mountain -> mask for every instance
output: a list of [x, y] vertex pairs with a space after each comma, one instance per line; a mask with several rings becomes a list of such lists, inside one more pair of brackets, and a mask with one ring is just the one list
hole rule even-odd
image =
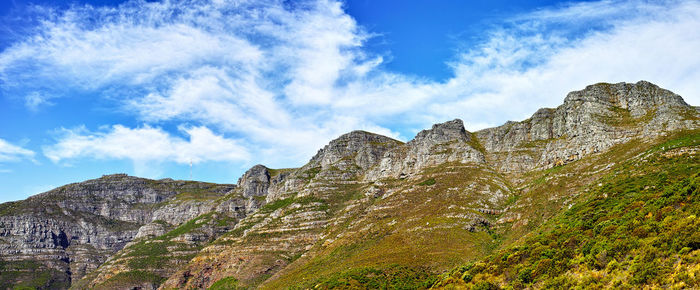
[[[598, 171], [610, 166], [601, 177], [578, 190], [568, 206], [514, 243], [492, 253], [487, 257], [455, 268], [441, 275], [433, 285], [434, 289], [497, 289], [501, 288], [592, 289], [604, 288], [623, 289], [667, 288], [674, 289], [697, 289], [700, 285], [700, 187], [700, 131], [677, 133], [655, 145], [638, 141], [615, 148], [613, 154], [606, 154], [610, 163], [604, 167], [600, 163]], [[554, 180], [571, 180], [581, 173], [591, 173], [581, 166], [565, 167], [549, 172]], [[616, 154], [628, 154], [628, 158], [618, 159]]]
[[235, 185], [223, 185], [188, 181], [152, 180], [128, 176], [124, 174], [105, 175], [98, 179], [68, 185], [34, 196], [22, 201], [0, 204], [0, 252], [2, 272], [0, 276], [0, 288], [10, 288], [15, 284], [51, 288], [66, 288], [89, 272], [93, 271], [134, 239], [162, 233], [168, 229], [213, 210], [226, 193], [235, 188]]
[[646, 81], [636, 83], [596, 84], [568, 94], [560, 107], [540, 109], [530, 119], [469, 133], [458, 118], [422, 131], [407, 143], [364, 131], [353, 131], [330, 142], [301, 168], [273, 169], [258, 164], [246, 172], [234, 186], [185, 181], [151, 180], [117, 174], [69, 185], [21, 201], [0, 205], [0, 287], [129, 289], [234, 288], [324, 288], [535, 287], [569, 287], [578, 286], [635, 287], [640, 285], [700, 287], [698, 212], [700, 109], [686, 104], [680, 96]]

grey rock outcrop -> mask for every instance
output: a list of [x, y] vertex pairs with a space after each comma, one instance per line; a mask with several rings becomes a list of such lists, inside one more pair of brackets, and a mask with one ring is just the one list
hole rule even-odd
[[64, 281], [73, 281], [95, 269], [109, 257], [139, 235], [154, 234], [153, 226], [140, 230], [142, 226], [150, 224], [153, 220], [160, 219], [172, 224], [177, 224], [190, 219], [205, 209], [193, 210], [187, 206], [183, 208], [167, 203], [182, 192], [205, 192], [222, 195], [236, 187], [232, 185], [216, 185], [198, 182], [191, 182], [168, 180], [159, 181], [133, 177], [122, 174], [115, 174], [92, 180], [68, 185], [31, 197], [27, 200], [0, 205], [0, 260], [9, 261], [30, 260], [46, 266], [56, 274], [52, 279]]
[[214, 200], [208, 199], [198, 200], [195, 199], [191, 200], [185, 200], [165, 203], [154, 211], [149, 221], [162, 221], [172, 225], [176, 225], [181, 224], [202, 214], [212, 211], [219, 204]]
[[355, 182], [369, 169], [376, 166], [387, 152], [402, 145], [400, 141], [376, 134], [363, 131], [354, 131], [337, 137], [317, 152], [306, 165], [300, 168], [281, 171], [270, 179], [270, 185], [267, 197], [267, 202], [286, 198], [294, 194], [308, 195], [320, 189], [315, 187], [326, 181], [333, 180], [341, 182]]
[[267, 167], [260, 165], [255, 165], [246, 172], [244, 174], [238, 181], [238, 186], [242, 191], [242, 195], [245, 197], [262, 196], [266, 196], [270, 182], [270, 175]]
[[334, 166], [341, 170], [350, 171], [365, 170], [375, 165], [381, 158], [386, 151], [399, 145], [399, 141], [383, 136], [363, 131], [354, 131], [343, 135], [332, 141], [322, 149], [310, 160], [310, 164], [319, 165], [322, 170], [327, 170]]
[[166, 227], [167, 226], [160, 222], [153, 222], [140, 227], [135, 237], [133, 238], [137, 239], [151, 237], [156, 237], [165, 234], [167, 229]]
[[569, 93], [562, 105], [554, 109], [545, 108], [539, 110], [529, 119], [519, 122], [508, 122], [501, 126], [475, 132], [489, 155], [489, 161], [502, 171], [523, 171], [554, 166], [577, 160], [586, 155], [606, 150], [615, 145], [637, 138], [649, 138], [680, 129], [698, 127], [698, 111], [684, 102], [681, 97], [646, 81], [641, 81], [635, 84], [624, 83], [612, 84], [601, 83], [589, 86], [582, 90]]
[[470, 134], [465, 129], [462, 120], [458, 119], [438, 124], [434, 124], [430, 130], [423, 130], [416, 135], [416, 137], [408, 144], [419, 144], [425, 146], [432, 146], [453, 141], [469, 142], [471, 138]]
[[465, 130], [462, 120], [456, 119], [440, 124], [435, 124], [431, 129], [420, 131], [414, 139], [403, 145], [385, 153], [379, 164], [366, 175], [366, 180], [375, 180], [388, 177], [401, 178], [414, 174], [428, 167], [450, 162], [469, 163], [467, 162], [483, 163], [485, 160], [484, 153], [474, 147], [478, 144], [473, 138], [471, 133]]

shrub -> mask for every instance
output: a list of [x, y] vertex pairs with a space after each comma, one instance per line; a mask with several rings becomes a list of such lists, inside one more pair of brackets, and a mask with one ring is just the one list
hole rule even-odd
[[208, 290], [230, 290], [237, 289], [238, 287], [238, 280], [233, 277], [227, 277], [217, 281], [208, 288]]
[[436, 184], [436, 180], [433, 178], [429, 178], [431, 179], [428, 179], [418, 184], [418, 185], [423, 186], [428, 186]]
[[492, 284], [491, 282], [485, 281], [481, 281], [473, 286], [472, 289], [473, 290], [498, 290], [501, 288], [496, 285]]

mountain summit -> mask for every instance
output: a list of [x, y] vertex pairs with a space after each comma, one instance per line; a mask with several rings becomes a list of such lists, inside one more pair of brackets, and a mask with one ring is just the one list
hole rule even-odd
[[[680, 234], [697, 223], [688, 216], [697, 208], [697, 186], [688, 185], [697, 180], [700, 110], [685, 103], [681, 97], [646, 81], [634, 83], [597, 84], [569, 93], [558, 108], [542, 108], [525, 120], [474, 132], [467, 131], [460, 119], [434, 125], [406, 143], [364, 131], [352, 131], [330, 142], [300, 168], [273, 169], [258, 164], [246, 172], [234, 186], [187, 181], [151, 180], [117, 174], [69, 185], [20, 201], [0, 205], [0, 287], [26, 286], [39, 288], [156, 289], [259, 287], [263, 288], [444, 287], [472, 285], [525, 287], [586, 286], [593, 271], [622, 274], [615, 278], [595, 278], [603, 285], [688, 285], [700, 288], [698, 281], [676, 275], [669, 269], [698, 273], [698, 242], [692, 232], [675, 243], [663, 223], [675, 226]], [[650, 205], [638, 198], [668, 197], [655, 203], [658, 211], [634, 218], [640, 229], [631, 229], [632, 221], [599, 216], [592, 203], [613, 211], [623, 207], [631, 213]], [[648, 254], [665, 278], [642, 274], [634, 254]], [[627, 235], [634, 232], [633, 244], [595, 244], [606, 235]], [[549, 247], [542, 235], [556, 232], [557, 248]], [[638, 249], [648, 246], [663, 249], [653, 253]], [[554, 284], [558, 279], [570, 279], [572, 284]], [[678, 259], [684, 261], [667, 267], [666, 262]], [[573, 227], [579, 235], [562, 231]]]
[[482, 130], [476, 133], [487, 151], [493, 153], [491, 162], [502, 171], [523, 171], [559, 165], [579, 159], [588, 154], [604, 151], [617, 144], [623, 143], [635, 138], [651, 138], [686, 128], [696, 128], [698, 109], [685, 103], [681, 97], [646, 81], [641, 81], [635, 84], [624, 83], [612, 84], [601, 83], [589, 86], [582, 90], [569, 93], [563, 104], [554, 109], [545, 108], [539, 110], [529, 119], [519, 122], [509, 122], [502, 126]]

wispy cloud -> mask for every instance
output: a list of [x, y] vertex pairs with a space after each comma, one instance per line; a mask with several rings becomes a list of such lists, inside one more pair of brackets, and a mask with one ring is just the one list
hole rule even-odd
[[132, 129], [120, 125], [116, 125], [101, 132], [91, 132], [83, 128], [71, 129], [63, 129], [55, 145], [44, 147], [44, 154], [50, 159], [55, 162], [85, 157], [100, 159], [124, 159], [142, 163], [152, 161], [158, 162], [167, 161], [185, 164], [190, 162], [197, 163], [209, 161], [221, 161], [236, 162], [243, 161], [249, 158], [249, 152], [236, 141], [215, 134], [206, 127], [180, 127], [181, 131], [189, 136], [189, 141], [173, 136], [159, 128], [155, 128], [148, 126]]
[[439, 103], [433, 107], [436, 115], [445, 112], [456, 114], [466, 112], [480, 116], [482, 120], [489, 120], [499, 111], [511, 118], [524, 118], [543, 105], [554, 106], [559, 104], [566, 93], [592, 83], [649, 80], [683, 95], [688, 102], [695, 104], [700, 103], [700, 83], [691, 80], [700, 77], [700, 54], [691, 52], [700, 48], [700, 32], [692, 27], [700, 27], [700, 3], [693, 1], [663, 1], [654, 3], [641, 1], [604, 1], [581, 3], [519, 16], [502, 27], [491, 30], [489, 36], [478, 48], [464, 52], [452, 63], [456, 77], [450, 80], [448, 86], [469, 96], [453, 103]]
[[46, 106], [51, 105], [53, 104], [49, 101], [51, 98], [43, 95], [41, 93], [34, 91], [36, 92], [31, 92], [25, 96], [25, 104], [28, 109], [35, 112], [39, 110], [42, 106]]
[[[0, 139], [0, 162], [14, 162], [22, 160], [34, 160], [35, 152], [10, 143], [5, 140]], [[4, 171], [0, 170], [0, 172], [7, 172], [9, 171]]]
[[[567, 92], [592, 83], [649, 80], [682, 94], [690, 104], [700, 104], [700, 29], [700, 4], [695, 1], [606, 1], [571, 4], [518, 15], [486, 30], [479, 45], [459, 52], [449, 64], [455, 77], [437, 82], [385, 70], [382, 58], [363, 47], [372, 34], [344, 12], [342, 3], [328, 0], [294, 2], [280, 1], [171, 1], [159, 2], [131, 1], [116, 8], [75, 7], [63, 12], [36, 9], [42, 24], [0, 54], [0, 80], [4, 93], [21, 92], [30, 108], [70, 95], [67, 91], [77, 91], [115, 100], [117, 105], [151, 127], [129, 128], [116, 125], [106, 132], [72, 130], [43, 152], [54, 161], [86, 157], [141, 160], [148, 158], [182, 162], [190, 157], [166, 149], [175, 146], [195, 149], [193, 129], [204, 130], [236, 154], [209, 153], [195, 156], [201, 160], [240, 161], [247, 153], [257, 161], [281, 165], [300, 164], [330, 139], [353, 129], [363, 129], [404, 139], [432, 123], [460, 117], [471, 130], [499, 124], [509, 119], [523, 119], [540, 107], [558, 105]], [[184, 131], [192, 139], [187, 142], [153, 126], [195, 124]], [[128, 152], [130, 142], [154, 149], [147, 154]], [[246, 140], [245, 144], [221, 137], [225, 135]], [[159, 146], [141, 142], [142, 138], [152, 141]]]

